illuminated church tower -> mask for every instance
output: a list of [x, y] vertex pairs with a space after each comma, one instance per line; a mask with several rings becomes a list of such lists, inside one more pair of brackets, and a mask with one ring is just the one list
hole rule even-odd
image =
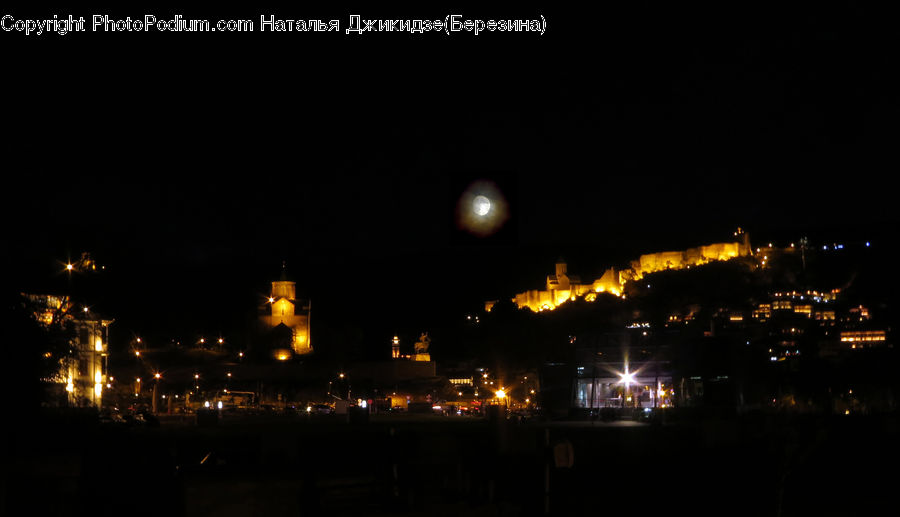
[[268, 298], [268, 310], [264, 310], [261, 319], [268, 328], [282, 330], [285, 336], [290, 336], [283, 346], [272, 349], [273, 358], [283, 361], [291, 359], [293, 355], [302, 355], [313, 352], [310, 339], [310, 305], [309, 301], [298, 300], [296, 296], [296, 283], [288, 280], [283, 266], [280, 280], [272, 282], [271, 292]]

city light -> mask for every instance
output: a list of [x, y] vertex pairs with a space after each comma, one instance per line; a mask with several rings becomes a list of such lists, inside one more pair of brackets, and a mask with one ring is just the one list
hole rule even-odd
[[502, 389], [500, 389], [495, 392], [496, 397], [500, 399], [504, 399], [506, 396], [506, 394], [504, 390]]

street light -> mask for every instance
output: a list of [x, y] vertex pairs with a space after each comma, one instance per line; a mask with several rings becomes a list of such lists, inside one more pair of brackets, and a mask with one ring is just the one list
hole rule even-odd
[[509, 405], [507, 395], [504, 389], [501, 388], [495, 392], [495, 396], [502, 402], [500, 403], [505, 403], [506, 409], [508, 410]]
[[625, 393], [623, 397], [623, 408], [625, 407], [625, 403], [627, 398], [630, 391], [630, 384], [634, 383], [634, 373], [630, 373], [626, 364], [625, 373], [620, 373], [621, 381], [625, 386]]

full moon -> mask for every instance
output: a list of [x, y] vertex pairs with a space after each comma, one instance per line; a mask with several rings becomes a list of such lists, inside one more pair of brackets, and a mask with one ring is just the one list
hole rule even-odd
[[456, 205], [455, 216], [458, 228], [480, 238], [487, 237], [496, 233], [505, 223], [509, 217], [509, 208], [503, 194], [497, 186], [489, 180], [477, 180], [472, 183], [462, 192]]
[[473, 209], [476, 214], [480, 216], [484, 216], [488, 214], [491, 208], [491, 204], [490, 200], [486, 196], [479, 195], [474, 198], [473, 203]]

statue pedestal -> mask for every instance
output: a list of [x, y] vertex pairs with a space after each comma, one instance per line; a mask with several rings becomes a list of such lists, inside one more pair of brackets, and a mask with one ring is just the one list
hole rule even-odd
[[417, 353], [413, 355], [413, 360], [416, 361], [431, 361], [430, 354], [426, 352], [427, 353]]

